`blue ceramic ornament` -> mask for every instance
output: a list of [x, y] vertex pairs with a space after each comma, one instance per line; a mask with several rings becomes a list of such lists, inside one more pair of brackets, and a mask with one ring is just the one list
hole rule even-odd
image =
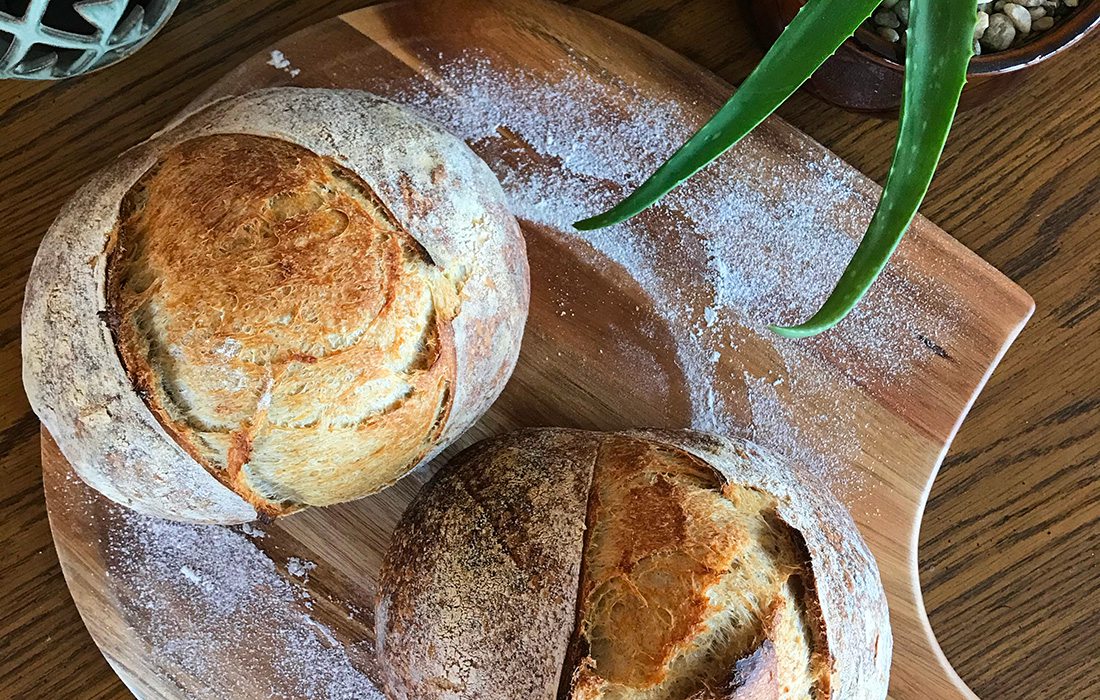
[[146, 43], [164, 24], [178, 5], [179, 0], [27, 0], [0, 0], [0, 78], [41, 79], [57, 79], [69, 77], [101, 68], [125, 58]]

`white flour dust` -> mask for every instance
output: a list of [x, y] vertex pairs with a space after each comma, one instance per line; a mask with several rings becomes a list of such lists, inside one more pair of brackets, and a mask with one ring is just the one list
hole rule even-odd
[[[850, 497], [861, 488], [848, 464], [861, 448], [856, 406], [865, 401], [860, 386], [901, 386], [951, 338], [956, 328], [951, 313], [931, 313], [924, 295], [936, 295], [938, 287], [899, 259], [888, 268], [889, 284], [877, 284], [866, 300], [839, 329], [809, 341], [788, 341], [768, 333], [765, 325], [803, 320], [825, 298], [856, 246], [848, 233], [865, 227], [875, 203], [860, 195], [859, 177], [829, 154], [793, 138], [778, 145], [788, 158], [763, 162], [748, 157], [761, 137], [758, 133], [633, 222], [587, 233], [574, 232], [572, 221], [606, 209], [657, 167], [695, 128], [671, 96], [641, 94], [635, 85], [599, 82], [568, 65], [551, 79], [493, 66], [473, 53], [440, 65], [434, 81], [390, 85], [383, 92], [429, 116], [474, 145], [500, 179], [516, 216], [556, 230], [597, 264], [622, 266], [638, 283], [674, 334], [675, 352], [689, 395], [693, 427], [745, 436], [811, 467]], [[153, 657], [178, 675], [199, 682], [194, 697], [381, 699], [332, 630], [309, 615], [314, 603], [304, 587], [316, 565], [293, 556], [286, 563], [286, 576], [257, 545], [266, 533], [252, 525], [230, 528], [182, 525], [114, 509], [121, 524], [109, 547], [111, 583], [128, 592]], [[273, 50], [268, 64], [295, 77], [300, 72], [281, 51]], [[634, 368], [640, 376], [664, 376], [656, 361], [644, 354]], [[559, 314], [573, 314], [563, 293]]]
[[287, 564], [287, 571], [293, 577], [300, 579], [307, 584], [310, 572], [316, 568], [316, 563], [301, 559], [297, 557], [289, 557]]
[[[859, 488], [845, 463], [861, 449], [854, 416], [857, 384], [904, 385], [914, 369], [932, 357], [923, 333], [938, 338], [953, 333], [951, 318], [929, 313], [919, 299], [935, 282], [918, 286], [906, 281], [915, 271], [896, 261], [887, 271], [891, 284], [878, 283], [861, 306], [837, 330], [808, 341], [786, 341], [766, 331], [767, 324], [796, 322], [809, 316], [832, 288], [855, 248], [850, 232], [864, 229], [875, 205], [859, 192], [859, 176], [828, 152], [783, 134], [753, 135], [634, 221], [591, 232], [574, 232], [572, 221], [607, 209], [654, 170], [698, 125], [682, 113], [681, 103], [669, 97], [642, 94], [640, 88], [565, 65], [554, 76], [530, 75], [511, 67], [496, 66], [470, 51], [439, 66], [432, 81], [388, 85], [386, 92], [469, 141], [499, 177], [517, 217], [549, 227], [630, 272], [672, 329], [677, 329], [675, 351], [690, 394], [694, 428], [756, 437], [759, 442], [810, 465], [839, 489]], [[776, 365], [768, 368], [742, 366], [738, 351], [747, 343], [766, 346]], [[753, 159], [751, 155], [764, 137], [783, 141], [772, 151], [787, 151], [786, 158]], [[823, 363], [846, 376], [820, 377]], [[542, 158], [524, 157], [532, 150]]]
[[[108, 574], [118, 588], [128, 591], [128, 605], [139, 618], [144, 640], [152, 645], [151, 656], [171, 671], [198, 682], [186, 688], [193, 697], [219, 699], [226, 697], [288, 699], [369, 700], [383, 697], [365, 675], [356, 669], [332, 631], [309, 615], [310, 596], [304, 588], [280, 574], [274, 562], [242, 532], [257, 536], [254, 526], [241, 526], [242, 533], [227, 527], [186, 525], [144, 516], [116, 507], [110, 507], [122, 523], [108, 551], [111, 558]], [[289, 575], [303, 580], [316, 565], [292, 557], [288, 563]], [[265, 687], [256, 687], [261, 678]]]

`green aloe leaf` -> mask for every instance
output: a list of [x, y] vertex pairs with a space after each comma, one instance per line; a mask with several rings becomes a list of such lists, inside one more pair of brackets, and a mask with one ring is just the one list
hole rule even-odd
[[589, 230], [619, 223], [635, 215], [657, 201], [680, 183], [708, 164], [735, 144], [770, 115], [817, 70], [879, 5], [879, 0], [809, 0], [786, 28], [773, 46], [728, 102], [662, 166], [631, 194], [609, 211], [575, 223], [576, 229]]
[[[776, 333], [789, 337], [807, 337], [823, 332], [842, 320], [865, 294], [890, 258], [919, 208], [937, 166], [958, 105], [972, 51], [972, 41], [976, 15], [963, 0], [912, 0], [907, 49], [906, 78], [897, 144], [888, 179], [869, 228], [831, 295], [811, 319], [794, 327], [771, 327]], [[876, 8], [879, 0], [809, 0], [750, 76], [720, 111], [638, 188], [609, 211], [575, 223], [576, 229], [587, 230], [612, 225], [636, 215], [730, 148], [766, 118], [800, 86]]]
[[958, 105], [972, 51], [976, 15], [970, 3], [960, 0], [912, 0], [906, 59], [906, 74], [896, 147], [889, 174], [876, 211], [865, 235], [835, 288], [818, 312], [805, 322], [794, 327], [771, 327], [774, 332], [787, 337], [808, 337], [829, 329], [844, 318], [865, 294], [885, 266], [913, 219], [927, 191], [941, 156]]

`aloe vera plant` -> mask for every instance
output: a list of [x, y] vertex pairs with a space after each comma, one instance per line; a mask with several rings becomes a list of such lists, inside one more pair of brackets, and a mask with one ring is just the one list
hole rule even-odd
[[[778, 334], [789, 337], [808, 337], [829, 329], [845, 318], [879, 276], [913, 219], [929, 187], [953, 121], [973, 51], [973, 35], [977, 16], [974, 4], [965, 0], [911, 0], [904, 89], [895, 154], [878, 206], [862, 240], [836, 286], [819, 310], [805, 322], [791, 327], [770, 327]], [[578, 230], [589, 230], [619, 223], [639, 213], [733, 146], [779, 107], [873, 13], [880, 0], [809, 0], [735, 94], [707, 123], [631, 194], [605, 213], [575, 223]]]

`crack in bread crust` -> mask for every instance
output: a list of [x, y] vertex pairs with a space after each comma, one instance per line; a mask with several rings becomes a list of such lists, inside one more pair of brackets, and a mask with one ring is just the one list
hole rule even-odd
[[439, 436], [449, 409], [456, 362], [450, 321], [458, 311], [457, 290], [361, 179], [347, 169], [296, 144], [268, 137], [224, 134], [190, 139], [168, 149], [124, 197], [108, 265], [108, 315], [122, 362], [152, 413], [180, 445], [216, 477], [267, 515], [279, 515], [303, 505], [326, 505], [379, 491], [421, 460]]
[[[383, 475], [379, 463], [400, 464], [385, 443], [410, 454], [421, 449], [419, 429], [391, 419], [409, 411], [436, 435], [419, 462], [430, 460], [478, 420], [501, 392], [517, 361], [529, 304], [530, 281], [522, 234], [493, 172], [462, 140], [396, 104], [359, 90], [282, 87], [221, 99], [185, 114], [96, 173], [68, 200], [40, 244], [26, 285], [21, 318], [22, 379], [30, 404], [80, 478], [108, 498], [147, 515], [195, 523], [235, 524], [285, 512], [287, 503], [266, 499], [285, 496], [318, 503], [355, 498], [397, 479], [411, 463]], [[275, 228], [287, 226], [286, 212], [316, 212], [317, 233], [342, 229], [349, 209], [317, 206], [319, 198], [345, 197], [371, 213], [375, 194], [386, 211], [365, 218], [378, 225], [380, 247], [386, 243], [386, 212], [408, 236], [399, 246], [410, 255], [400, 258], [429, 272], [430, 304], [418, 303], [410, 320], [437, 331], [437, 361], [407, 365], [411, 373], [441, 372], [424, 405], [409, 404], [362, 424], [364, 403], [391, 404], [408, 388], [360, 394], [339, 413], [311, 410], [307, 399], [315, 387], [337, 397], [333, 367], [354, 362], [338, 346], [361, 344], [366, 325], [352, 322], [283, 357], [290, 369], [307, 374], [306, 380], [274, 388], [265, 418], [269, 436], [251, 426], [238, 440], [241, 481], [263, 512], [226, 485], [227, 471], [201, 459], [199, 448], [227, 460], [232, 432], [258, 413], [264, 380], [277, 378], [273, 367], [235, 336], [214, 347], [225, 355], [211, 358], [195, 386], [231, 376], [232, 360], [256, 356], [255, 370], [271, 369], [270, 377], [246, 373], [253, 389], [222, 414], [210, 415], [175, 369], [175, 399], [144, 395], [131, 367], [124, 365], [117, 330], [123, 320], [108, 288], [109, 266], [120, 233], [120, 206], [141, 179], [156, 176], [166, 155], [212, 137], [266, 139], [275, 144], [293, 144], [292, 167], [260, 170], [257, 186], [299, 168], [319, 168], [335, 192], [306, 191], [272, 200]], [[172, 279], [201, 280], [214, 292], [223, 281], [204, 265], [189, 265]], [[161, 295], [176, 291], [144, 286], [157, 313], [147, 315], [146, 326], [167, 327]], [[193, 421], [180, 421], [178, 430], [152, 408], [184, 403]], [[288, 266], [244, 266], [246, 280], [272, 273], [299, 274], [291, 258]], [[222, 197], [209, 198], [198, 213], [227, 215]], [[368, 263], [359, 244], [354, 255], [322, 258], [321, 262]], [[236, 177], [251, 168], [246, 158], [230, 159], [224, 170]], [[290, 474], [274, 474], [275, 458], [297, 463]], [[200, 176], [199, 189], [226, 195], [225, 189]], [[178, 344], [166, 333], [159, 338], [169, 359]], [[332, 276], [335, 288], [367, 272], [358, 269], [355, 276]], [[364, 459], [345, 459], [337, 453], [342, 444]], [[303, 464], [302, 454], [318, 453], [324, 462]], [[206, 443], [200, 442], [199, 423], [213, 429]], [[404, 198], [403, 189], [418, 196], [415, 212]], [[405, 334], [414, 352], [423, 335]], [[366, 222], [359, 218], [345, 222], [350, 231]], [[180, 228], [166, 234], [183, 238], [189, 232]], [[226, 236], [218, 241], [228, 245], [241, 237]], [[357, 237], [344, 233], [333, 245]], [[324, 432], [322, 418], [335, 427]], [[169, 196], [185, 194], [170, 186]]]
[[671, 700], [885, 699], [892, 643], [885, 598], [874, 562], [848, 513], [813, 473], [799, 465], [782, 462], [748, 443], [690, 431], [642, 431], [603, 433], [566, 429], [527, 429], [481, 442], [462, 452], [433, 477], [402, 516], [384, 561], [375, 611], [376, 648], [389, 698], [427, 700], [521, 697], [566, 700], [661, 698]]
[[[608, 436], [601, 445], [595, 473], [579, 612], [578, 644], [585, 650], [573, 678], [573, 700], [670, 700], [765, 697], [825, 699], [820, 678], [828, 675], [827, 656], [817, 654], [814, 590], [800, 583], [809, 567], [808, 555], [795, 532], [775, 514], [776, 499], [758, 490], [727, 483], [709, 465], [675, 448], [621, 436]], [[774, 657], [771, 670], [732, 685], [735, 673], [767, 644]]]

